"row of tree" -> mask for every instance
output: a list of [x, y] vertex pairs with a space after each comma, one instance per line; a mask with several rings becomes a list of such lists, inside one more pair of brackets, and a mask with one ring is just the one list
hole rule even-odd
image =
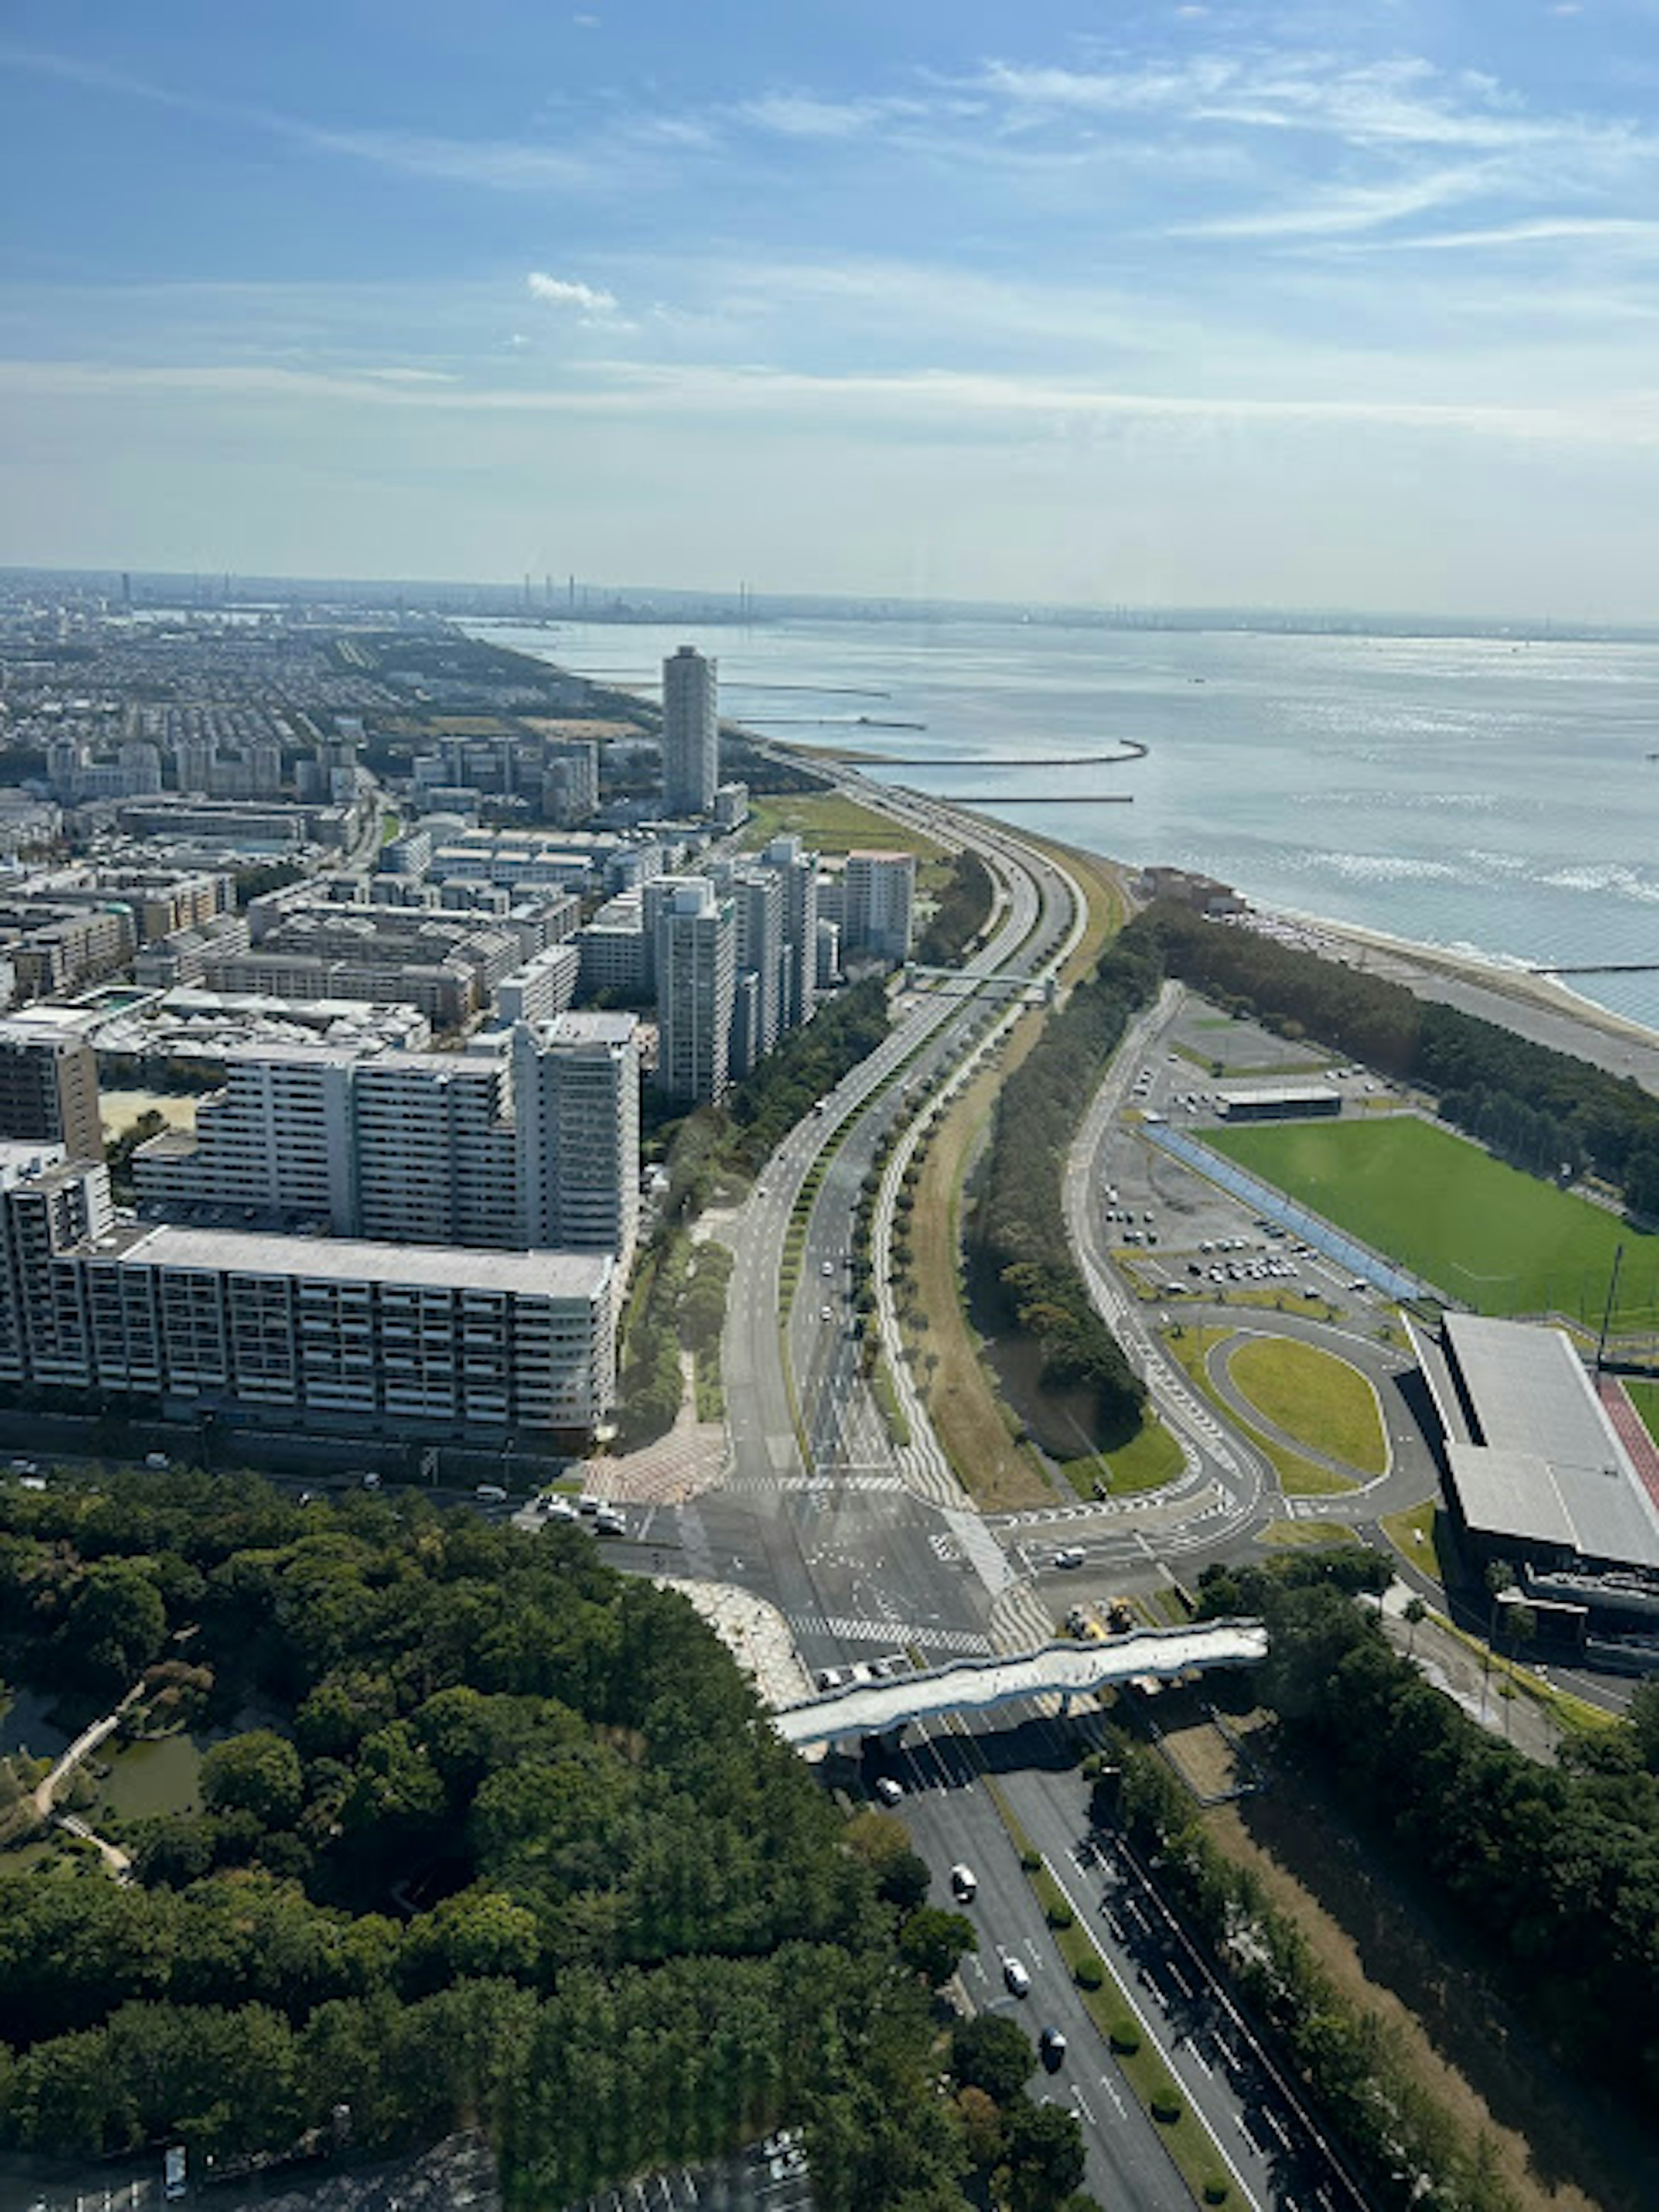
[[969, 945], [981, 935], [991, 915], [994, 898], [994, 884], [984, 861], [969, 848], [957, 854], [948, 883], [939, 896], [934, 914], [916, 944], [915, 958], [931, 967], [957, 965]]
[[1586, 2078], [1613, 2086], [1638, 2113], [1659, 2107], [1659, 1684], [1638, 1691], [1628, 1723], [1562, 1745], [1555, 1767], [1536, 1764], [1479, 1726], [1389, 1646], [1374, 1617], [1353, 1607], [1318, 1561], [1297, 1570], [1209, 1570], [1200, 1583], [1204, 1613], [1256, 1613], [1268, 1623], [1273, 1650], [1258, 1683], [1289, 1744], [1334, 1786], [1353, 1820], [1395, 1854], [1403, 1874], [1448, 1903], [1497, 1978], [1563, 2062]]
[[1146, 1390], [1096, 1309], [1070, 1252], [1064, 1216], [1062, 1181], [1075, 1133], [1133, 1013], [1154, 996], [1160, 981], [1157, 939], [1138, 921], [1122, 932], [1044, 1029], [1036, 1045], [1001, 1088], [970, 1228], [969, 1256], [981, 1283], [990, 1285], [1002, 1322], [1035, 1340], [1041, 1350], [1043, 1384], [1059, 1390], [1083, 1389], [1092, 1395], [1099, 1437], [1109, 1444], [1126, 1441], [1138, 1431], [1144, 1415]]
[[1638, 1214], [1659, 1216], [1659, 1101], [1635, 1083], [1438, 1001], [1418, 999], [1401, 984], [1246, 930], [1216, 927], [1183, 907], [1165, 903], [1149, 908], [1142, 919], [1155, 936], [1165, 969], [1224, 1006], [1248, 1012], [1287, 1035], [1308, 1035], [1340, 1053], [1437, 1094], [1443, 1114], [1522, 1165], [1553, 1174], [1564, 1164], [1588, 1167], [1623, 1188], [1627, 1204]]

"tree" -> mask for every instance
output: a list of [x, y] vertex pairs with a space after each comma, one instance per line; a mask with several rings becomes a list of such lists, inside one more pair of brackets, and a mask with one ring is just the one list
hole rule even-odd
[[1086, 2160], [1081, 2125], [1074, 2112], [1054, 2104], [1032, 2105], [1022, 2100], [1010, 2114], [1008, 2130], [1008, 2202], [1012, 2212], [1054, 2212], [1080, 2185], [1085, 2173]]
[[1427, 1616], [1428, 1607], [1421, 1597], [1414, 1594], [1407, 1600], [1401, 1614], [1409, 1627], [1407, 1656], [1410, 1658], [1414, 1644], [1414, 1639], [1417, 1628]]
[[1638, 1755], [1650, 1773], [1659, 1773], [1659, 1680], [1647, 1680], [1636, 1688], [1626, 1712], [1626, 1720], [1633, 1735]]
[[1036, 2051], [1030, 2039], [1013, 2021], [995, 2014], [982, 2013], [957, 2027], [951, 2034], [951, 2071], [963, 2090], [971, 2087], [982, 2091], [1001, 2107], [1009, 2107], [1018, 2099], [1036, 2065]]
[[202, 1762], [201, 1788], [204, 1804], [215, 1812], [251, 1812], [265, 1827], [291, 1826], [304, 1800], [303, 1779], [298, 1754], [291, 1742], [270, 1729], [258, 1729], [227, 1739], [210, 1750]]
[[1002, 2160], [1006, 2140], [1003, 2114], [995, 2101], [982, 2089], [970, 2085], [958, 2090], [957, 2106], [964, 2142], [975, 2168], [987, 2174]]
[[902, 1956], [933, 1988], [940, 1988], [955, 1972], [963, 1954], [978, 1950], [977, 1935], [971, 1922], [963, 1916], [923, 1905], [909, 1916], [900, 1930], [899, 1945]]
[[75, 1587], [58, 1639], [65, 1658], [76, 1676], [107, 1691], [125, 1686], [158, 1656], [165, 1641], [167, 1627], [165, 1604], [151, 1577], [136, 1562], [116, 1559], [98, 1561], [87, 1568]]

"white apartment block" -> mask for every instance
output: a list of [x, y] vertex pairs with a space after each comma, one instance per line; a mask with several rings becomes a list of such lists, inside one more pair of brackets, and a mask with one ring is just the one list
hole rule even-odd
[[566, 1012], [545, 1024], [520, 1024], [513, 1032], [512, 1060], [520, 1239], [529, 1247], [605, 1251], [614, 1255], [624, 1277], [637, 1236], [639, 1206], [639, 1059], [636, 1018], [620, 1012]]
[[658, 1083], [671, 1098], [689, 1104], [719, 1102], [728, 1088], [730, 1039], [736, 977], [736, 924], [732, 901], [717, 896], [715, 886], [706, 878], [664, 878], [647, 889], [659, 894], [654, 940], [659, 1038]]
[[361, 1241], [255, 1236], [218, 1229], [112, 1228], [106, 1170], [3, 1157], [0, 1170], [0, 1376], [19, 1382], [155, 1397], [174, 1419], [212, 1410], [229, 1419], [374, 1433], [590, 1432], [614, 1404], [614, 1263], [609, 1255], [416, 1249]]
[[848, 957], [866, 957], [893, 961], [908, 959], [912, 946], [915, 871], [915, 856], [908, 852], [854, 851], [848, 855], [843, 878], [842, 953]]
[[314, 1230], [338, 1237], [507, 1250], [573, 1247], [629, 1256], [636, 1229], [639, 1161], [637, 1026], [632, 1015], [563, 1015], [544, 1024], [520, 1024], [470, 1053], [386, 1052], [374, 1044], [249, 1046], [228, 1056], [225, 1088], [198, 1103], [195, 1132], [168, 1130], [139, 1148], [134, 1164], [138, 1197], [148, 1213], [219, 1224]]

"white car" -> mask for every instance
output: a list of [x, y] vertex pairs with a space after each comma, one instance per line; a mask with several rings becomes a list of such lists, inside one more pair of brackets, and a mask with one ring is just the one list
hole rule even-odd
[[1056, 1551], [1054, 1556], [1053, 1565], [1057, 1568], [1068, 1569], [1080, 1568], [1085, 1563], [1085, 1554], [1081, 1547], [1066, 1547]]
[[900, 1802], [904, 1794], [902, 1784], [894, 1777], [884, 1775], [877, 1778], [874, 1786], [875, 1795], [882, 1804], [890, 1808]]
[[1017, 1958], [1007, 1956], [1003, 1960], [1003, 1974], [1006, 1985], [1012, 1995], [1022, 1999], [1028, 1995], [1030, 1988], [1030, 1976], [1024, 1964]]
[[821, 1307], [821, 1321], [828, 1322], [833, 1319], [833, 1310], [831, 1306], [826, 1304]]
[[821, 1270], [822, 1275], [827, 1279], [832, 1279], [835, 1273], [834, 1262], [827, 1259], [822, 1262]]

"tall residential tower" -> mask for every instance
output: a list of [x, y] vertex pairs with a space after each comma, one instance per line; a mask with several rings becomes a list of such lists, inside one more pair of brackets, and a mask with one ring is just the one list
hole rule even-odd
[[686, 644], [663, 662], [662, 754], [665, 811], [674, 817], [705, 814], [712, 809], [719, 781], [717, 664]]

